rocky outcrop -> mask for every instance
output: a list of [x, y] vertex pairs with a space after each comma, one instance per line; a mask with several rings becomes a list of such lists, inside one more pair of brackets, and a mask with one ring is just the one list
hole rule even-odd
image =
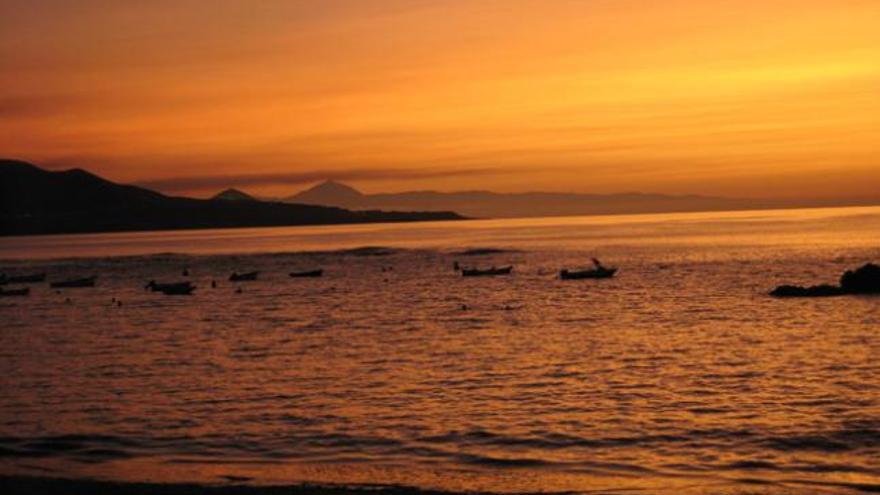
[[769, 293], [775, 297], [826, 297], [843, 295], [845, 294], [839, 286], [825, 284], [817, 285], [805, 287], [804, 286], [784, 285], [779, 286]]
[[782, 285], [769, 292], [771, 296], [784, 298], [789, 297], [826, 297], [846, 295], [869, 294], [880, 294], [880, 266], [869, 263], [855, 270], [848, 270], [840, 277], [840, 286], [827, 284], [808, 286]]
[[845, 292], [851, 294], [880, 294], [880, 266], [870, 263], [855, 270], [848, 270], [841, 276], [840, 283], [841, 289]]

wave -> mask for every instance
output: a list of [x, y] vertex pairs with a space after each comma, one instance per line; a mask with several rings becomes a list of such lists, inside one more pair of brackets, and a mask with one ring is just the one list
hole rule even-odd
[[847, 423], [840, 429], [823, 434], [808, 434], [772, 437], [765, 440], [764, 444], [769, 448], [782, 451], [817, 451], [830, 453], [837, 452], [842, 452], [860, 449], [874, 449], [880, 447], [880, 421], [861, 421]]
[[745, 430], [708, 429], [686, 431], [679, 434], [664, 434], [589, 438], [558, 433], [550, 433], [542, 435], [527, 437], [506, 436], [483, 430], [474, 430], [462, 432], [452, 432], [441, 435], [422, 437], [418, 440], [429, 443], [448, 443], [466, 445], [478, 445], [500, 447], [525, 447], [550, 450], [572, 448], [603, 448], [645, 446], [653, 444], [670, 444], [694, 442], [704, 439], [738, 439], [756, 436], [752, 432]]
[[133, 457], [132, 448], [137, 447], [138, 443], [126, 438], [104, 435], [60, 435], [54, 436], [29, 438], [23, 437], [0, 437], [0, 457], [33, 458], [64, 456], [83, 462], [98, 462], [117, 459], [124, 459]]
[[[163, 483], [125, 482], [22, 476], [0, 476], [0, 485], [6, 494], [19, 495], [39, 493], [45, 495], [70, 495], [87, 493], [97, 495], [105, 494], [122, 495], [134, 494], [167, 495], [193, 495], [197, 494], [220, 495], [404, 495], [453, 495], [458, 493], [472, 495], [489, 495], [493, 492], [464, 491], [460, 492], [433, 490], [400, 485], [364, 484], [318, 484], [310, 483], [283, 485], [251, 485], [246, 483], [252, 480], [248, 477], [224, 476], [228, 484]], [[574, 495], [574, 492], [563, 492], [541, 491], [540, 495]], [[533, 492], [521, 492], [517, 495], [539, 495]]]

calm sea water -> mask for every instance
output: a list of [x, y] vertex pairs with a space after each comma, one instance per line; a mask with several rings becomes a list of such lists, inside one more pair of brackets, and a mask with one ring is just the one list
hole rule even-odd
[[[834, 282], [842, 270], [880, 259], [880, 208], [841, 209], [485, 221], [338, 227], [169, 232], [0, 239], [0, 257], [7, 272], [48, 271], [50, 279], [99, 274], [97, 288], [56, 291], [34, 284], [30, 298], [0, 298], [0, 473], [179, 482], [399, 484], [452, 491], [564, 491], [621, 493], [835, 493], [880, 490], [880, 297], [777, 300], [764, 295], [776, 284]], [[583, 266], [592, 255], [621, 268], [618, 278], [602, 281], [559, 281], [558, 268]], [[168, 297], [143, 291], [146, 280], [178, 281], [185, 266], [199, 288], [192, 297]], [[455, 260], [467, 266], [516, 265], [511, 277], [464, 279], [451, 270]], [[237, 284], [225, 281], [230, 272], [261, 270], [259, 281]], [[323, 279], [290, 279], [287, 272], [324, 267]], [[459, 251], [480, 246], [510, 251], [467, 257]], [[390, 250], [354, 248], [386, 245]]]

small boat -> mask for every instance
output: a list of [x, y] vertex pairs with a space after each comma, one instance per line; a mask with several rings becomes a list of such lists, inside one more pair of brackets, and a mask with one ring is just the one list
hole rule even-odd
[[64, 281], [53, 282], [49, 285], [53, 288], [71, 288], [94, 287], [96, 280], [97, 276], [92, 276], [83, 278], [66, 280]]
[[597, 268], [577, 271], [571, 271], [564, 269], [560, 271], [559, 275], [560, 279], [565, 280], [592, 279], [601, 279], [613, 277], [617, 271], [617, 268], [610, 268], [601, 267]]
[[144, 288], [155, 292], [178, 291], [184, 291], [188, 288], [194, 288], [193, 284], [189, 281], [170, 283], [158, 283], [154, 281], [150, 281]]
[[614, 277], [618, 269], [614, 267], [609, 268], [602, 265], [598, 259], [591, 258], [595, 268], [589, 269], [572, 271], [565, 269], [561, 270], [558, 277], [563, 280], [596, 279], [602, 279]]
[[292, 272], [288, 275], [293, 278], [312, 278], [321, 277], [323, 274], [323, 269], [316, 269], [316, 270], [297, 272]]
[[501, 268], [492, 267], [488, 269], [483, 269], [483, 270], [475, 268], [469, 269], [462, 269], [461, 272], [463, 277], [490, 276], [508, 275], [512, 272], [513, 266], [508, 266], [504, 267], [499, 267]]
[[30, 288], [24, 287], [26, 288], [12, 289], [4, 289], [0, 286], [0, 297], [13, 296], [27, 296], [30, 292]]
[[238, 273], [234, 273], [229, 277], [229, 281], [237, 282], [240, 281], [252, 281], [257, 280], [258, 275], [259, 271], [254, 271], [252, 272], [244, 273], [240, 274]]
[[196, 286], [190, 284], [186, 285], [180, 284], [167, 284], [157, 290], [165, 295], [191, 295], [196, 288]]
[[46, 278], [46, 273], [36, 273], [38, 274], [20, 275], [14, 276], [0, 275], [0, 285], [13, 284], [18, 284], [35, 283], [44, 282]]

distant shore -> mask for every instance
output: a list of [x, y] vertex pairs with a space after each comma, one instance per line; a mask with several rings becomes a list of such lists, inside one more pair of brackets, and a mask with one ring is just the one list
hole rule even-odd
[[333, 207], [252, 200], [238, 201], [219, 199], [209, 200], [169, 196], [139, 187], [114, 183], [80, 169], [57, 172], [45, 170], [26, 162], [0, 159], [0, 236], [25, 236], [147, 231], [328, 225], [455, 220], [465, 219], [461, 215], [447, 211], [354, 211]]

